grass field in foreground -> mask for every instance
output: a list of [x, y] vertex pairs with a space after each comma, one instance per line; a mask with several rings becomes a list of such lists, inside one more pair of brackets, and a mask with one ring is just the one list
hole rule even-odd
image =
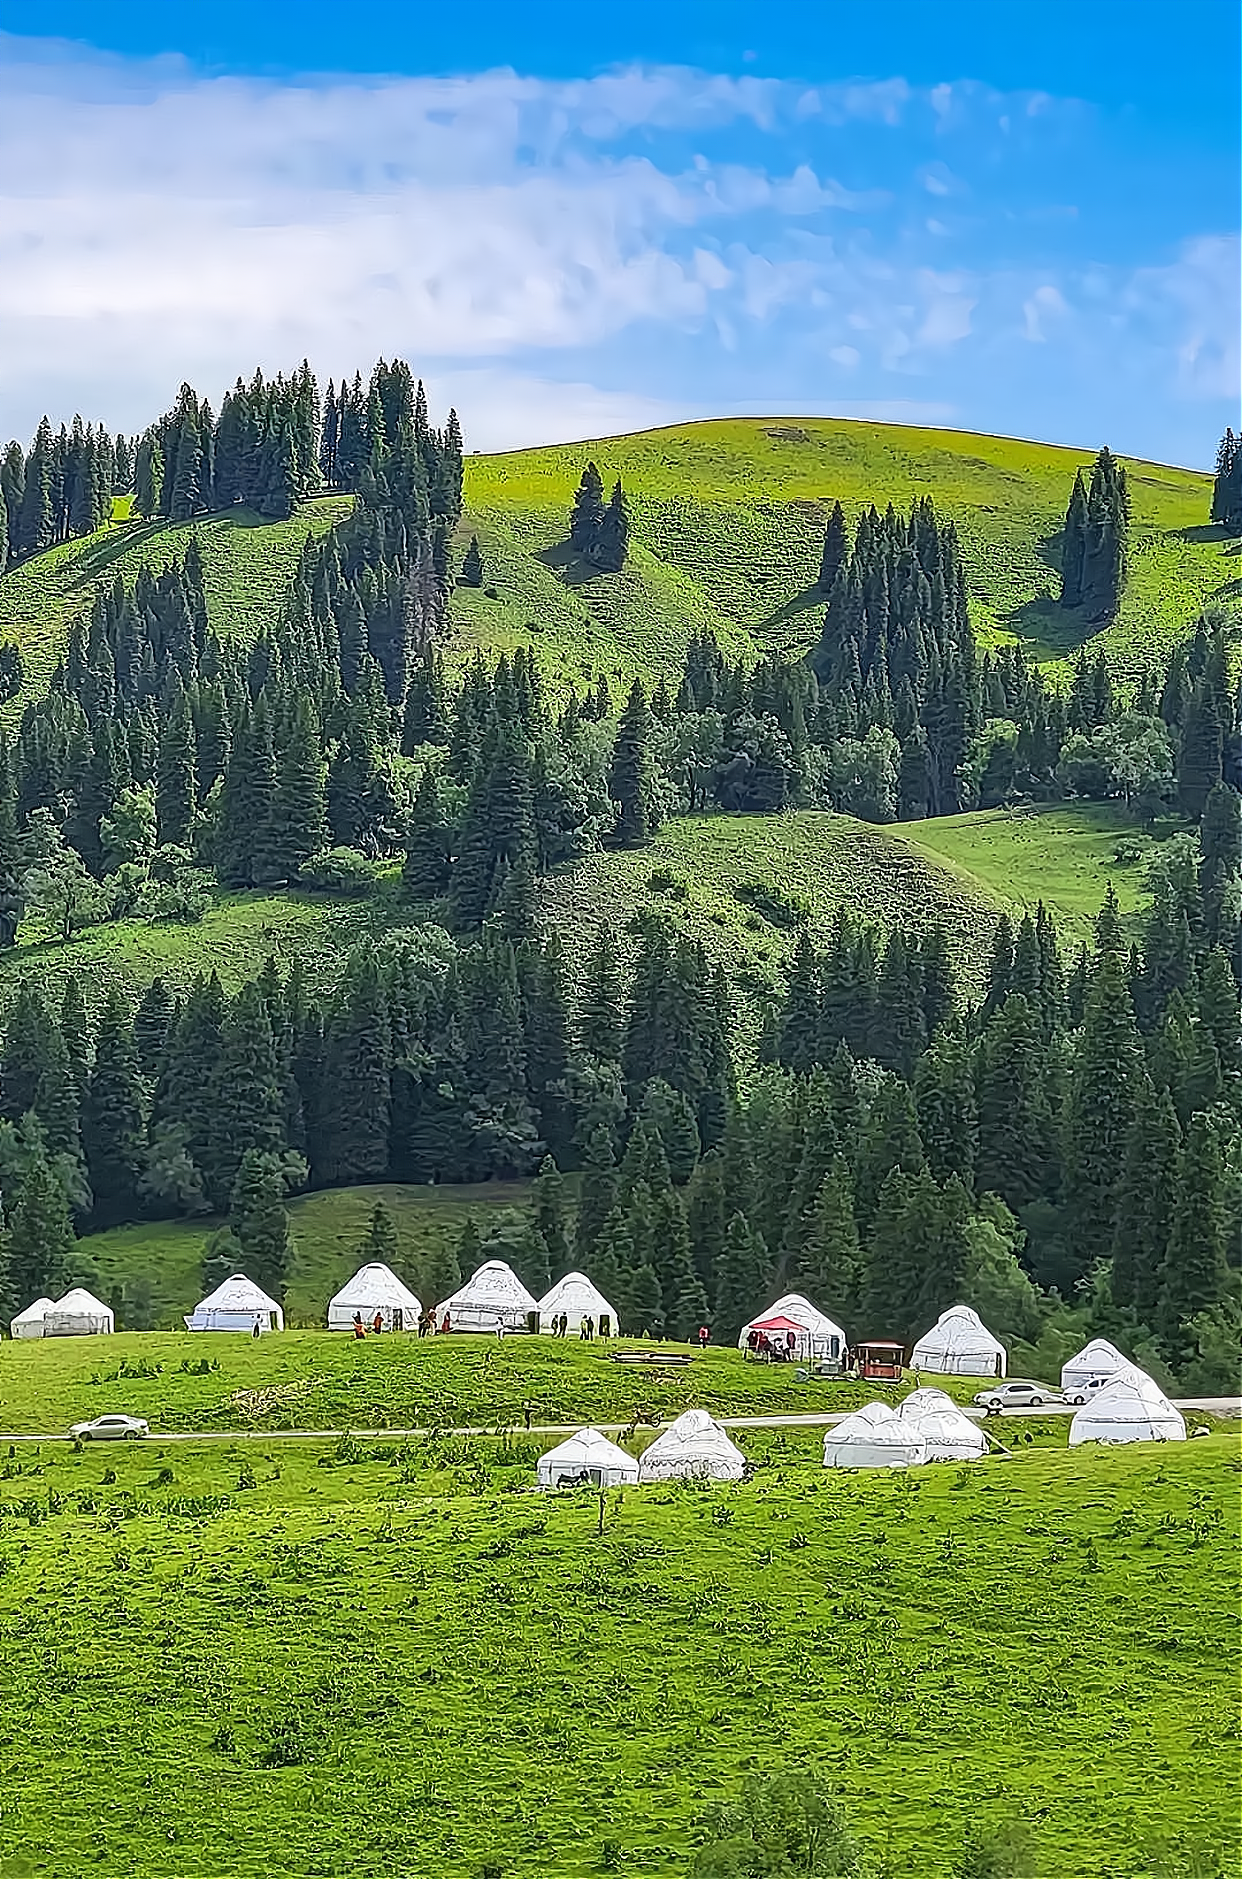
[[[449, 1336], [423, 1340], [405, 1335], [363, 1339], [321, 1330], [288, 1331], [258, 1340], [237, 1333], [119, 1333], [111, 1337], [7, 1342], [0, 1346], [0, 1433], [63, 1434], [72, 1422], [107, 1413], [131, 1413], [146, 1418], [156, 1431], [521, 1426], [528, 1407], [535, 1423], [657, 1421], [698, 1405], [718, 1414], [788, 1414], [849, 1409], [887, 1394], [877, 1383], [799, 1381], [794, 1366], [753, 1364], [732, 1348], [695, 1352], [691, 1365], [652, 1373], [613, 1362], [605, 1345], [540, 1337]], [[982, 1385], [977, 1379], [949, 1379], [945, 1387], [967, 1402]], [[685, 1346], [648, 1347], [683, 1354]]]
[[514, 1446], [489, 1467], [459, 1447], [321, 1450], [314, 1463], [258, 1444], [202, 1462], [185, 1449], [23, 1456], [0, 1470], [5, 1879], [100, 1871], [140, 1879], [370, 1879], [395, 1873], [579, 1879], [606, 1869], [668, 1879], [684, 1874], [698, 1811], [758, 1769], [808, 1767], [838, 1790], [871, 1851], [921, 1879], [948, 1879], [967, 1820], [1023, 1819], [1041, 1879], [1141, 1879], [1196, 1869], [1161, 1852], [1189, 1840], [1217, 1850], [1228, 1873], [1237, 1862], [1237, 1440], [1223, 1437], [1155, 1451], [1032, 1451], [1015, 1460], [889, 1476], [826, 1474], [811, 1444], [756, 1442], [754, 1483], [713, 1489], [638, 1488], [609, 1496], [601, 1535], [596, 1497], [529, 1493], [534, 1447]]

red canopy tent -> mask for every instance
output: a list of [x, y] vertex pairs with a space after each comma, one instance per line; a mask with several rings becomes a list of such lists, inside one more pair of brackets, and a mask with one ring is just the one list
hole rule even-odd
[[805, 1327], [793, 1320], [783, 1315], [778, 1315], [766, 1320], [757, 1321], [749, 1328], [753, 1330], [768, 1333], [793, 1331], [800, 1334], [805, 1335]]

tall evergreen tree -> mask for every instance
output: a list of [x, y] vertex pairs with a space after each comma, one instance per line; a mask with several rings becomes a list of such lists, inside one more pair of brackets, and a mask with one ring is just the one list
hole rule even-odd
[[89, 1174], [99, 1220], [107, 1223], [136, 1217], [139, 1184], [144, 1169], [144, 1104], [131, 1017], [122, 993], [114, 986], [109, 994], [101, 1016], [93, 1066], [83, 1114], [83, 1132]]
[[656, 794], [651, 749], [652, 723], [644, 689], [640, 680], [635, 679], [619, 724], [610, 768], [609, 793], [616, 810], [616, 820], [612, 832], [614, 841], [626, 846], [640, 845], [650, 840], [661, 820]]

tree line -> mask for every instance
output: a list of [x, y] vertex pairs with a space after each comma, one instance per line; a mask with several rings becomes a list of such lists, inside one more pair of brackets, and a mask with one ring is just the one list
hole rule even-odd
[[[1222, 941], [1237, 928], [1238, 800], [1221, 784], [1201, 836], [1164, 843], [1142, 936], [1128, 944], [1110, 895], [1091, 945], [1067, 957], [1044, 911], [998, 926], [980, 997], [966, 1000], [944, 931], [877, 936], [842, 912], [825, 938], [798, 940], [782, 997], [765, 1008], [757, 1072], [739, 1087], [736, 1022], [724, 973], [658, 915], [623, 936], [602, 928], [575, 983], [555, 934], [542, 932], [519, 895], [506, 895], [471, 938], [430, 923], [357, 948], [329, 991], [271, 965], [231, 996], [205, 976], [182, 999], [157, 978], [134, 1006], [116, 989], [92, 1015], [76, 976], [57, 1007], [24, 984], [9, 1011], [0, 1045], [0, 1172], [5, 1306], [17, 1307], [90, 1270], [74, 1231], [146, 1218], [222, 1215], [228, 1223], [208, 1242], [204, 1284], [239, 1265], [279, 1294], [289, 1258], [285, 1196], [303, 1187], [533, 1178], [530, 1207], [410, 1274], [434, 1303], [485, 1257], [506, 1256], [535, 1293], [575, 1265], [592, 1275], [630, 1330], [687, 1337], [705, 1322], [724, 1340], [782, 1289], [804, 1290], [854, 1332], [915, 1337], [947, 1305], [967, 1297], [1009, 1339], [1100, 1332], [1186, 1378], [1224, 1383], [1242, 1341], [1236, 1258], [1242, 1238], [1242, 1041], [1237, 980]], [[393, 1243], [381, 1217], [374, 1244]]]
[[123, 435], [110, 436], [103, 426], [85, 425], [77, 415], [70, 428], [63, 425], [54, 435], [48, 418], [41, 419], [28, 453], [14, 440], [9, 443], [0, 462], [0, 571], [63, 540], [91, 533], [111, 518], [113, 497], [129, 492], [133, 485], [134, 443]]

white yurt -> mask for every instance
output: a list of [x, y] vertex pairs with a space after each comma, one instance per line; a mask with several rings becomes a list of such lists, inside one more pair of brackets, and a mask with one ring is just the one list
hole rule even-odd
[[84, 1288], [74, 1288], [46, 1309], [44, 1313], [41, 1333], [42, 1337], [99, 1335], [112, 1333], [115, 1328], [113, 1311]]
[[958, 1407], [946, 1392], [934, 1386], [922, 1386], [905, 1397], [898, 1407], [897, 1413], [905, 1420], [936, 1411], [953, 1410]]
[[618, 1331], [618, 1320], [616, 1310], [587, 1276], [579, 1272], [570, 1272], [556, 1282], [538, 1304], [540, 1333], [550, 1332], [556, 1319], [563, 1314], [567, 1317], [568, 1335], [577, 1335], [583, 1318], [589, 1317], [598, 1331], [602, 1318], [607, 1318], [612, 1331]]
[[639, 1481], [639, 1464], [633, 1457], [594, 1428], [586, 1428], [579, 1431], [540, 1458], [536, 1468], [540, 1488], [586, 1483], [605, 1488]]
[[46, 1313], [54, 1308], [54, 1303], [49, 1297], [41, 1297], [16, 1315], [10, 1322], [10, 1334], [13, 1339], [24, 1339], [41, 1338], [44, 1334], [44, 1320]]
[[723, 1430], [705, 1410], [693, 1409], [685, 1412], [657, 1436], [639, 1460], [639, 1480], [645, 1482], [673, 1479], [741, 1480], [745, 1469], [745, 1458]]
[[1129, 1360], [1107, 1339], [1097, 1338], [1092, 1340], [1078, 1353], [1064, 1364], [1061, 1371], [1061, 1388], [1064, 1393], [1072, 1394], [1095, 1387], [1104, 1379], [1110, 1378], [1129, 1364]]
[[[840, 1362], [846, 1354], [847, 1340], [843, 1329], [800, 1294], [787, 1294], [776, 1300], [769, 1309], [743, 1327], [738, 1340], [738, 1349], [746, 1349], [751, 1333], [765, 1330], [777, 1321], [786, 1320], [796, 1327], [794, 1353], [800, 1361]], [[773, 1341], [784, 1343], [786, 1333], [784, 1325], [769, 1333]]]
[[256, 1323], [260, 1333], [284, 1329], [283, 1313], [279, 1304], [264, 1293], [260, 1287], [243, 1274], [233, 1274], [197, 1305], [193, 1313], [183, 1319], [188, 1331], [220, 1331], [253, 1333]]
[[981, 1426], [952, 1404], [946, 1409], [933, 1409], [907, 1417], [903, 1403], [899, 1418], [925, 1445], [927, 1461], [971, 1462], [982, 1458], [988, 1453], [988, 1441]]
[[827, 1429], [824, 1440], [823, 1457], [825, 1467], [854, 1469], [917, 1466], [926, 1460], [926, 1445], [914, 1424], [902, 1420], [886, 1404], [872, 1403]]
[[327, 1313], [328, 1330], [348, 1330], [353, 1328], [355, 1317], [360, 1317], [367, 1328], [371, 1328], [378, 1312], [385, 1331], [416, 1330], [423, 1310], [419, 1299], [386, 1264], [375, 1262], [362, 1266], [330, 1300]]
[[984, 1325], [976, 1312], [968, 1306], [957, 1305], [942, 1313], [936, 1323], [916, 1344], [910, 1357], [910, 1368], [940, 1374], [988, 1377], [1004, 1377], [1007, 1369], [1007, 1353], [1004, 1347]]
[[450, 1298], [436, 1306], [436, 1321], [439, 1326], [447, 1313], [451, 1331], [494, 1332], [498, 1330], [525, 1331], [530, 1315], [538, 1311], [537, 1303], [508, 1265], [501, 1261], [493, 1260], [484, 1263]]
[[1073, 1414], [1068, 1438], [1070, 1447], [1092, 1441], [1110, 1444], [1185, 1440], [1185, 1419], [1151, 1377], [1134, 1365], [1127, 1365]]

